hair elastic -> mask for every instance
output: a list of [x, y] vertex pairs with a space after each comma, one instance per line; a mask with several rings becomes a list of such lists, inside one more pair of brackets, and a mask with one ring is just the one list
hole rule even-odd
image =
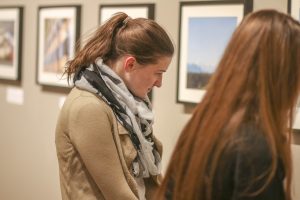
[[132, 17], [128, 16], [123, 20], [123, 25], [126, 26], [128, 22], [131, 18]]

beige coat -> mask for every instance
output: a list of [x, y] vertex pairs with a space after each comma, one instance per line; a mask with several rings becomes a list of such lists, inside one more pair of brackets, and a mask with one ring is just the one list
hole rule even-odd
[[[63, 200], [138, 200], [137, 184], [129, 168], [137, 153], [129, 137], [128, 133], [124, 128], [117, 120], [111, 108], [99, 97], [89, 92], [73, 88], [68, 96], [62, 109], [57, 123], [56, 132], [56, 146], [59, 165], [60, 182], [62, 197]], [[146, 192], [146, 198], [151, 200], [155, 189], [158, 187], [160, 177], [152, 177], [145, 180]], [[160, 142], [153, 138], [160, 153], [162, 152], [162, 147]]]

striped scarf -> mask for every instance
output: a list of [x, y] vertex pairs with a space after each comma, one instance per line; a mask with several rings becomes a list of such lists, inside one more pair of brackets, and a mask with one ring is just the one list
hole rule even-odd
[[152, 139], [153, 113], [151, 109], [151, 104], [149, 100], [150, 99], [142, 100], [132, 95], [132, 94], [127, 88], [123, 81], [111, 68], [104, 64], [102, 59], [98, 58], [94, 64], [92, 64], [87, 68], [83, 68], [74, 75], [74, 85], [77, 87], [99, 95], [112, 109], [116, 115], [118, 120], [125, 128], [129, 133], [130, 138], [137, 152], [137, 157], [132, 164], [132, 171], [135, 177], [148, 177], [151, 175], [159, 175], [161, 172], [161, 159]]

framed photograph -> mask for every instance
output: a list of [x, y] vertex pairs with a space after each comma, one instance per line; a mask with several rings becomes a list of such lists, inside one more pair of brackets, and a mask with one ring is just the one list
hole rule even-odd
[[118, 12], [123, 12], [125, 13], [132, 18], [138, 18], [140, 17], [145, 18], [154, 19], [154, 8], [155, 8], [154, 4], [112, 4], [108, 5], [100, 5], [99, 16], [99, 22], [100, 26], [102, 24], [108, 19]]
[[23, 7], [0, 7], [0, 79], [7, 80], [19, 81], [21, 76], [21, 71], [22, 37], [22, 27], [23, 11]]
[[297, 104], [296, 111], [293, 124], [293, 129], [296, 129], [300, 130], [300, 99], [299, 99]]
[[288, 0], [288, 13], [292, 15], [290, 16], [292, 16], [299, 21], [300, 21], [300, 0]]
[[[294, 18], [299, 21], [300, 21], [300, 0], [288, 0], [288, 13]], [[296, 109], [295, 119], [294, 120], [293, 129], [297, 129], [300, 130], [300, 99], [299, 97]]]
[[73, 6], [59, 6], [43, 7], [39, 7], [38, 17], [38, 21], [37, 64], [37, 83], [41, 85], [54, 86], [64, 87], [68, 87], [68, 83], [66, 77], [63, 77], [63, 74], [67, 61], [74, 57], [76, 49], [76, 42], [79, 37], [80, 31], [80, 6], [75, 5]]
[[225, 0], [223, 1], [210, 1], [188, 2], [181, 2], [180, 4], [179, 43], [177, 95], [177, 102], [182, 103], [199, 103], [205, 93], [206, 86], [211, 76], [214, 72], [232, 34], [239, 23], [246, 14], [252, 11], [253, 7], [253, 0]]

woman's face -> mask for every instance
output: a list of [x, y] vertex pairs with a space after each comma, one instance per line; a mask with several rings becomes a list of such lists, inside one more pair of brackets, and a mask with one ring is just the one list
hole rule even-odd
[[154, 86], [159, 87], [161, 87], [162, 83], [163, 73], [165, 73], [166, 72], [171, 61], [172, 57], [163, 57], [159, 58], [156, 64], [152, 64], [142, 65], [138, 63], [135, 59], [136, 58], [130, 57], [134, 59], [131, 67], [129, 71], [128, 69], [124, 81], [130, 91], [136, 96], [140, 98], [145, 99], [148, 93], [152, 90]]

